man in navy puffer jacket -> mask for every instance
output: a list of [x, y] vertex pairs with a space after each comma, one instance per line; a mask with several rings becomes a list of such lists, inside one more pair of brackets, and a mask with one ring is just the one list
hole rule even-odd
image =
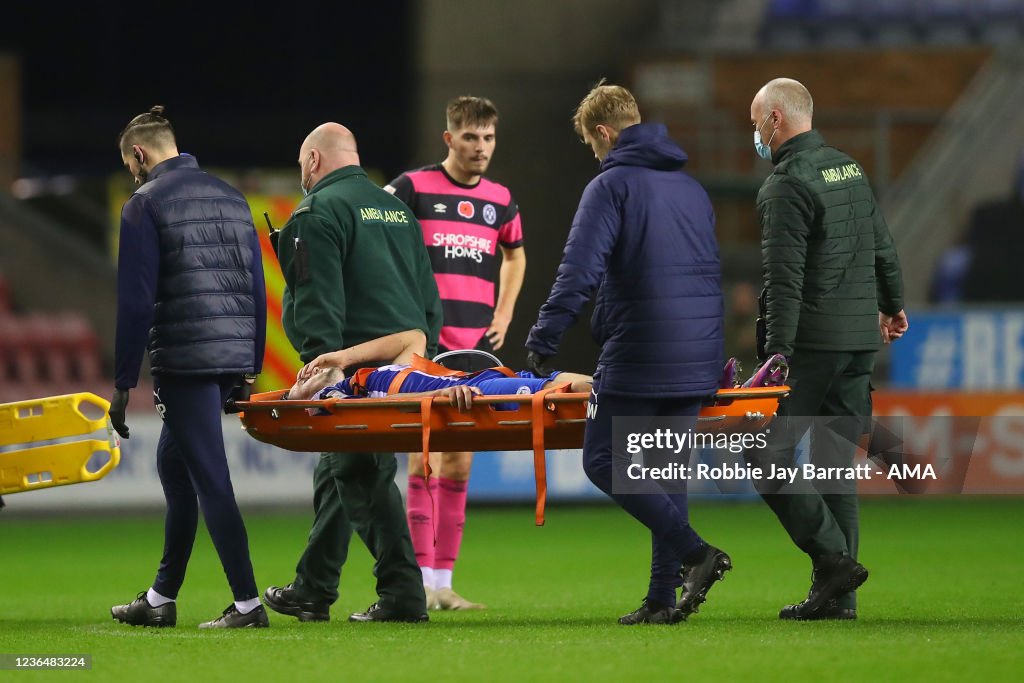
[[[685, 481], [637, 485], [627, 473], [630, 457], [620, 439], [613, 444], [612, 417], [632, 417], [641, 426], [654, 419], [681, 418], [693, 424], [703, 400], [718, 389], [723, 353], [723, 303], [713, 209], [704, 188], [682, 170], [688, 156], [668, 137], [662, 124], [642, 123], [635, 98], [623, 87], [599, 84], [583, 99], [573, 119], [577, 131], [599, 159], [601, 172], [585, 189], [570, 232], [554, 286], [527, 340], [528, 366], [543, 375], [547, 359], [556, 354], [565, 332], [597, 289], [591, 332], [601, 349], [588, 411], [582, 462], [591, 481], [652, 532], [652, 570], [648, 594], [641, 608], [619, 619], [622, 624], [677, 622], [695, 611], [711, 586], [732, 566], [728, 555], [704, 542], [689, 525]], [[684, 584], [683, 599], [676, 605], [675, 589]], [[672, 456], [685, 465], [689, 451]]]
[[239, 191], [200, 169], [194, 156], [178, 153], [174, 130], [159, 106], [132, 119], [118, 138], [122, 161], [141, 187], [124, 203], [119, 242], [115, 390], [109, 412], [112, 425], [124, 439], [130, 436], [124, 417], [130, 390], [137, 385], [143, 355], [147, 350], [154, 382], [154, 402], [163, 425], [155, 457], [167, 505], [163, 557], [153, 585], [133, 602], [111, 608], [113, 619], [133, 625], [165, 627], [176, 625], [176, 604], [196, 535], [200, 509], [232, 590], [234, 600], [219, 618], [203, 623], [200, 628], [266, 627], [270, 623], [258, 597], [243, 520], [236, 503], [223, 442], [221, 410], [229, 398], [247, 398], [249, 385], [262, 368], [266, 329], [266, 297], [259, 243], [247, 202]]

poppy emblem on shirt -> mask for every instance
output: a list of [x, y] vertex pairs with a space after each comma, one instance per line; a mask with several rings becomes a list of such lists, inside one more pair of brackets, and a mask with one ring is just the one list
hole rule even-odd
[[458, 203], [457, 208], [458, 214], [464, 218], [471, 219], [475, 214], [475, 209], [472, 202], [463, 200]]
[[497, 219], [497, 215], [495, 207], [491, 204], [486, 204], [483, 208], [483, 217], [485, 221], [488, 225], [493, 225]]

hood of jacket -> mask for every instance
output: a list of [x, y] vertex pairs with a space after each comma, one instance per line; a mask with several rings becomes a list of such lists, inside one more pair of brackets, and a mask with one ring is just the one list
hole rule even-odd
[[634, 166], [666, 171], [680, 170], [687, 163], [688, 157], [684, 150], [668, 137], [666, 126], [660, 123], [638, 123], [622, 130], [615, 145], [600, 165], [600, 170], [604, 171], [617, 166]]

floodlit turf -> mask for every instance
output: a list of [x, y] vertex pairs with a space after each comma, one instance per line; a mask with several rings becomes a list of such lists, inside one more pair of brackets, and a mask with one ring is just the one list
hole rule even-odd
[[[1018, 677], [1022, 661], [1024, 551], [1021, 546], [1024, 499], [883, 499], [863, 503], [861, 558], [872, 574], [860, 593], [860, 619], [853, 623], [782, 623], [775, 618], [780, 605], [803, 597], [810, 568], [763, 504], [696, 504], [691, 514], [700, 533], [732, 554], [735, 568], [713, 591], [701, 613], [676, 626], [620, 627], [614, 619], [637, 606], [645, 593], [649, 543], [641, 527], [615, 508], [550, 508], [546, 528], [534, 528], [530, 508], [471, 510], [455, 588], [491, 608], [481, 613], [433, 613], [427, 625], [349, 624], [344, 617], [374, 601], [370, 557], [356, 539], [331, 624], [304, 624], [271, 612], [272, 628], [259, 631], [199, 632], [195, 625], [219, 614], [231, 598], [208, 536], [201, 530], [180, 601], [177, 629], [142, 629], [113, 623], [108, 606], [129, 600], [150, 584], [161, 549], [161, 521], [157, 517], [100, 519], [17, 519], [0, 514], [0, 654], [92, 654], [91, 673], [0, 672], [2, 680], [89, 676], [93, 680], [149, 681], [326, 680], [478, 681], [585, 680], [764, 680], [1004, 680]], [[308, 530], [307, 515], [248, 514], [247, 522], [259, 586], [288, 583]]]

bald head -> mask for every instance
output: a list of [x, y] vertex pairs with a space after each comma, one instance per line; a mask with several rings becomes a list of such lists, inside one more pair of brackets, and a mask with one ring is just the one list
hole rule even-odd
[[764, 85], [754, 99], [761, 98], [767, 110], [778, 110], [795, 125], [804, 125], [810, 130], [813, 113], [813, 100], [807, 88], [797, 81], [789, 78], [777, 78]]
[[763, 140], [771, 140], [770, 146], [773, 151], [794, 136], [812, 130], [813, 100], [807, 88], [797, 81], [789, 78], [776, 78], [765, 84], [756, 94], [751, 104], [750, 111], [751, 121], [756, 130], [760, 130]]
[[299, 160], [303, 188], [309, 189], [325, 176], [337, 169], [347, 166], [360, 164], [355, 137], [351, 131], [341, 124], [330, 122], [319, 125], [307, 136], [300, 147]]

